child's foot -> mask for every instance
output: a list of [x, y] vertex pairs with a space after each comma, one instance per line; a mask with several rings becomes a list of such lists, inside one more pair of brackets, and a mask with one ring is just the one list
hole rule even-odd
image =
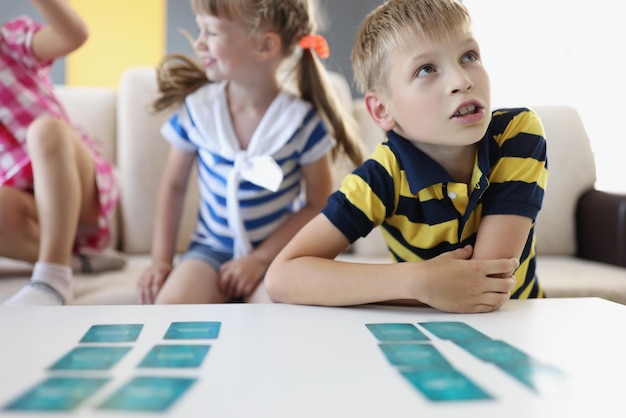
[[52, 287], [44, 283], [31, 281], [30, 283], [22, 288], [15, 294], [4, 302], [3, 305], [19, 306], [21, 305], [58, 306], [66, 304], [64, 298]]
[[72, 255], [71, 265], [74, 273], [94, 273], [118, 270], [122, 269], [126, 264], [126, 259], [111, 250], [96, 251], [89, 249], [81, 249], [79, 252]]
[[69, 266], [51, 263], [41, 262], [37, 262], [34, 267], [30, 282], [4, 303], [6, 305], [63, 305], [67, 303], [71, 303], [73, 299], [73, 294], [71, 288], [72, 276], [72, 272]]

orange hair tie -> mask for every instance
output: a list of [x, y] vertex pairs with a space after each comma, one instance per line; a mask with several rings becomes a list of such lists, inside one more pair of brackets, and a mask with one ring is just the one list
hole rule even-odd
[[314, 49], [319, 58], [325, 59], [329, 57], [330, 53], [328, 44], [326, 40], [322, 35], [316, 34], [309, 34], [302, 37], [299, 41], [299, 46], [304, 49]]

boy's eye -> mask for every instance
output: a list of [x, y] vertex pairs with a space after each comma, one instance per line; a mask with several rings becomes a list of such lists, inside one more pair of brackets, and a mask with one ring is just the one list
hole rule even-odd
[[434, 66], [430, 65], [424, 65], [418, 69], [416, 73], [416, 77], [424, 77], [434, 73], [436, 71]]
[[479, 57], [477, 53], [472, 51], [463, 55], [461, 62], [471, 62], [478, 61], [479, 59]]

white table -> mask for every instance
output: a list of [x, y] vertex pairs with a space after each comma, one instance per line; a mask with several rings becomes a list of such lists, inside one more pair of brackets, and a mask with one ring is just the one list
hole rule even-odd
[[[93, 306], [43, 307], [0, 307], [0, 417], [60, 416], [101, 417], [298, 417], [495, 417], [626, 416], [623, 400], [626, 390], [626, 306], [594, 298], [511, 301], [498, 312], [472, 315], [447, 314], [432, 309], [376, 306], [337, 308], [280, 305]], [[431, 338], [431, 342], [455, 368], [475, 382], [492, 396], [491, 400], [443, 402], [429, 400], [405, 379], [381, 352], [378, 341], [364, 324], [371, 323], [421, 323], [431, 321], [462, 321], [493, 339], [503, 340], [537, 359], [562, 371], [566, 377], [558, 384], [533, 392], [492, 364], [481, 361], [449, 341]], [[130, 350], [110, 371], [74, 372], [71, 376], [105, 376], [111, 380], [71, 412], [53, 413], [14, 412], [1, 409], [46, 378], [59, 375], [49, 367], [74, 348], [86, 345], [78, 342], [93, 324], [144, 324], [137, 340], [129, 344]], [[194, 340], [193, 344], [211, 344], [210, 350], [199, 368], [146, 370], [136, 367], [154, 345], [173, 342], [162, 339], [170, 323], [180, 321], [221, 321], [219, 336], [212, 340]], [[164, 413], [106, 411], [97, 407], [123, 384], [137, 375], [190, 377], [198, 380]]]

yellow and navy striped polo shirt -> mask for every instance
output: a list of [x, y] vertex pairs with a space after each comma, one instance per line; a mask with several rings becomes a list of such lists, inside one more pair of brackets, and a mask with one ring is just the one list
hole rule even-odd
[[367, 235], [374, 227], [381, 227], [390, 255], [395, 262], [420, 261], [433, 258], [440, 254], [468, 245], [474, 245], [481, 219], [485, 216], [499, 214], [521, 215], [533, 219], [533, 224], [520, 259], [520, 266], [515, 273], [517, 287], [511, 298], [529, 298], [544, 297], [543, 291], [537, 280], [535, 272], [536, 250], [534, 230], [534, 222], [541, 207], [548, 176], [545, 134], [539, 117], [531, 110], [524, 108], [494, 110], [486, 135], [477, 143], [476, 160], [470, 185], [456, 182], [444, 168], [405, 139], [390, 130], [386, 140], [378, 145], [368, 160], [345, 178], [340, 189], [331, 195], [322, 213], [352, 242]]

